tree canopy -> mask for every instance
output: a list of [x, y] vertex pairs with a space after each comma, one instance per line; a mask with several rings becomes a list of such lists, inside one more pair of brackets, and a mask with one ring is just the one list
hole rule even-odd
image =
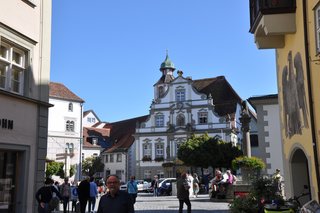
[[94, 176], [94, 174], [98, 172], [102, 172], [104, 168], [104, 164], [102, 162], [100, 157], [89, 157], [85, 159], [82, 164], [82, 173], [89, 176]]
[[187, 166], [206, 168], [210, 166], [214, 168], [220, 168], [222, 167], [227, 168], [231, 168], [231, 164], [232, 160], [239, 156], [243, 155], [241, 151], [238, 147], [232, 146], [231, 143], [223, 141], [217, 137], [210, 137], [206, 134], [199, 136], [193, 135], [185, 143], [181, 144], [178, 150], [177, 154], [179, 159], [183, 161]]

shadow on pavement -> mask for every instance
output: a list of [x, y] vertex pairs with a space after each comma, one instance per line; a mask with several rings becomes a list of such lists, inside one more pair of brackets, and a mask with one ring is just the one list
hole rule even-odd
[[[135, 213], [176, 213], [179, 211], [177, 210], [135, 210]], [[215, 213], [230, 213], [230, 211], [228, 210], [192, 210], [192, 213], [204, 213], [208, 212]], [[186, 212], [186, 210], [185, 208], [183, 212]]]

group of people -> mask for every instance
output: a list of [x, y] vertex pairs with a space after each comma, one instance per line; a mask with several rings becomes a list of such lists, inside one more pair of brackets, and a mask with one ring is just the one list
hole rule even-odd
[[94, 181], [94, 177], [89, 177], [80, 182], [79, 187], [75, 183], [71, 184], [69, 182], [69, 178], [65, 178], [63, 183], [60, 186], [57, 181], [55, 182], [50, 178], [46, 178], [44, 186], [40, 188], [37, 192], [35, 197], [38, 202], [38, 213], [49, 213], [54, 211], [59, 210], [59, 203], [62, 202], [63, 206], [63, 213], [69, 212], [69, 202], [72, 201], [71, 211], [77, 211], [77, 208], [79, 208], [81, 213], [84, 213], [88, 202], [90, 207], [88, 208], [90, 213], [94, 212], [95, 205], [98, 194], [97, 186]]
[[[56, 197], [63, 202], [63, 211], [66, 213], [70, 199], [73, 201], [71, 211], [75, 210], [78, 205], [81, 213], [85, 213], [87, 203], [89, 203], [89, 212], [93, 212], [95, 207], [96, 199], [98, 195], [97, 185], [95, 182], [93, 177], [90, 178], [87, 178], [81, 181], [76, 190], [76, 200], [73, 199], [74, 192], [68, 178], [65, 178], [64, 183], [59, 188], [54, 183], [52, 179], [47, 178], [44, 186], [39, 189], [36, 194], [36, 198], [39, 204], [38, 209], [38, 213], [49, 213], [53, 211], [51, 204], [53, 197]], [[127, 191], [120, 190], [120, 179], [115, 175], [110, 175], [106, 181], [106, 186], [107, 186], [105, 194], [100, 198], [97, 213], [130, 213], [134, 212], [134, 204], [135, 204], [138, 191], [137, 184], [135, 180], [135, 176], [131, 176], [127, 184]], [[191, 207], [190, 196], [198, 197], [200, 182], [197, 174], [190, 175], [189, 173], [182, 173], [180, 177], [177, 181], [177, 197], [179, 201], [179, 213], [182, 213], [183, 205], [187, 204], [187, 212], [191, 213]], [[217, 185], [223, 181], [227, 184], [233, 184], [236, 180], [235, 176], [228, 170], [224, 176], [220, 171], [216, 169], [215, 176], [212, 183]], [[155, 197], [157, 194], [157, 190], [159, 186], [159, 180], [156, 175], [155, 178], [152, 182], [152, 188], [153, 186]], [[79, 205], [77, 202], [78, 199]]]
[[212, 190], [211, 197], [214, 198], [222, 198], [226, 196], [227, 191], [230, 186], [234, 184], [237, 180], [236, 176], [231, 173], [231, 170], [225, 170], [227, 171], [223, 174], [220, 170], [215, 170], [215, 176], [211, 181], [211, 186]]

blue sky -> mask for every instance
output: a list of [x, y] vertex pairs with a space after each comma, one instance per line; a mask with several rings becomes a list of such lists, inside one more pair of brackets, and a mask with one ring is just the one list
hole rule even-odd
[[51, 81], [62, 83], [85, 101], [84, 110], [93, 110], [102, 121], [112, 122], [140, 116], [148, 114], [150, 105], [153, 98], [153, 86], [161, 76], [159, 69], [160, 64], [164, 61], [167, 49], [170, 57], [177, 70], [182, 70], [185, 77], [189, 76], [195, 79], [210, 78], [223, 75], [242, 99], [246, 99], [253, 96], [277, 93], [275, 55], [275, 50], [258, 50], [255, 45], [253, 35], [249, 33], [249, 0], [226, 0], [222, 1], [208, 0], [96, 0], [89, 1], [78, 0], [53, 0], [52, 27]]

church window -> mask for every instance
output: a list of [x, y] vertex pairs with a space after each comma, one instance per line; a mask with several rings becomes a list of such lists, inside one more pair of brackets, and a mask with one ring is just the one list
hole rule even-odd
[[69, 132], [74, 132], [74, 121], [67, 120], [66, 123], [66, 131]]
[[184, 89], [178, 88], [180, 89], [176, 89], [176, 101], [181, 102], [181, 101], [185, 101], [185, 89]]
[[164, 144], [162, 143], [157, 143], [156, 145], [155, 143], [156, 158], [163, 157], [164, 157]]
[[71, 103], [69, 103], [68, 107], [68, 111], [71, 112], [73, 112], [73, 104]]
[[183, 114], [179, 114], [176, 119], [176, 125], [179, 126], [184, 126], [185, 124], [185, 118]]
[[207, 124], [208, 120], [208, 113], [206, 112], [199, 112], [198, 114], [199, 122], [198, 120], [199, 124]]
[[160, 114], [159, 114], [155, 116], [155, 126], [158, 127], [163, 127], [164, 125], [164, 115]]
[[161, 85], [158, 89], [158, 97], [161, 98], [163, 97], [164, 93], [164, 87], [162, 86]]
[[143, 146], [143, 156], [150, 157], [151, 157], [151, 152], [152, 154], [151, 150], [152, 152], [152, 148], [150, 143], [144, 143]]

